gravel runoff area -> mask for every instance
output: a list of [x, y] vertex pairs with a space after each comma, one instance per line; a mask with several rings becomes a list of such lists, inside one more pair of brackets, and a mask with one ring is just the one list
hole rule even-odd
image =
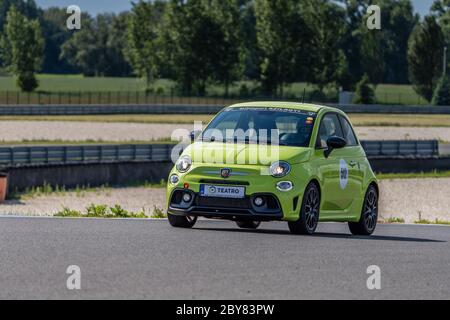
[[0, 215], [52, 216], [64, 208], [68, 208], [85, 212], [86, 207], [92, 204], [114, 206], [117, 204], [128, 211], [137, 212], [144, 210], [147, 215], [152, 215], [155, 206], [160, 209], [164, 208], [166, 196], [165, 189], [161, 188], [132, 187], [128, 188], [105, 189], [101, 188], [94, 191], [91, 190], [87, 191], [56, 193], [48, 195], [40, 195], [30, 197], [26, 196], [19, 200], [8, 200], [0, 205]]
[[[91, 141], [109, 141], [118, 142], [155, 140], [170, 137], [175, 130], [179, 129], [183, 129], [189, 132], [193, 130], [193, 125], [179, 124], [153, 124], [131, 123], [103, 123], [81, 122], [26, 121], [0, 121], [0, 140], [12, 142], [14, 141], [33, 140]], [[437, 139], [443, 141], [450, 141], [450, 127], [433, 127], [429, 128], [405, 127], [356, 127], [357, 134], [363, 140], [420, 140]]]
[[[68, 207], [72, 209], [83, 210], [92, 203], [113, 206], [118, 203], [124, 208], [131, 211], [140, 211], [144, 208], [147, 214], [152, 213], [155, 206], [161, 209], [165, 207], [165, 189], [135, 188], [126, 188], [124, 189], [109, 189], [92, 192], [83, 192], [79, 193], [69, 192], [58, 195], [48, 195], [20, 200], [9, 200], [0, 205], [0, 215], [17, 215], [50, 216], [56, 213], [64, 207]], [[446, 178], [436, 179], [412, 179], [382, 180], [380, 187], [381, 192], [380, 213], [380, 219], [397, 218], [402, 218], [408, 223], [413, 223], [421, 218], [431, 221], [438, 219], [442, 221], [450, 221], [450, 179]]]
[[84, 141], [90, 140], [93, 141], [123, 142], [130, 141], [147, 141], [170, 137], [176, 129], [186, 129], [186, 137], [192, 129], [193, 125], [169, 124], [151, 124], [129, 123], [105, 123], [83, 122], [71, 122], [9, 121], [0, 121], [0, 139], [4, 141], [43, 140]]

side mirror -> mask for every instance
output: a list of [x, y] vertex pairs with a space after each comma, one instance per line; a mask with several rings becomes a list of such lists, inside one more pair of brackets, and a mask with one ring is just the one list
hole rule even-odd
[[333, 150], [338, 149], [344, 148], [347, 144], [346, 140], [340, 137], [336, 136], [331, 136], [333, 137], [328, 138], [327, 143], [327, 148], [324, 152], [325, 157], [328, 158], [332, 152]]
[[202, 132], [200, 131], [192, 131], [190, 134], [191, 143], [192, 143], [200, 136]]

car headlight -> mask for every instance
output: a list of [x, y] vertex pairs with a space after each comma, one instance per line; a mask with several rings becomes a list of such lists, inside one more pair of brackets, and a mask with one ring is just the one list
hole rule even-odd
[[278, 178], [284, 177], [285, 176], [289, 174], [291, 170], [291, 165], [290, 167], [289, 163], [283, 161], [279, 161], [272, 164], [270, 168], [270, 173], [273, 177]]
[[176, 169], [181, 173], [183, 173], [188, 172], [192, 165], [192, 159], [188, 156], [184, 156], [178, 160], [176, 164]]

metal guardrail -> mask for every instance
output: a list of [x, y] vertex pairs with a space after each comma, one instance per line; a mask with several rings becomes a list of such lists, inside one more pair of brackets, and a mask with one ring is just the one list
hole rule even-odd
[[24, 146], [0, 147], [0, 166], [5, 167], [29, 166], [38, 165], [56, 165], [98, 163], [125, 162], [149, 162], [166, 161], [170, 158], [173, 145], [161, 144], [131, 144], [129, 145], [88, 145], [66, 146]]
[[[116, 105], [112, 104], [96, 105], [73, 105], [69, 104], [57, 105], [0, 105], [0, 116], [9, 116], [28, 115], [32, 116], [45, 115], [96, 115], [119, 114], [215, 114], [225, 107], [225, 104], [159, 104], [126, 104]], [[339, 108], [345, 112], [350, 113], [397, 114], [450, 114], [450, 106], [414, 106], [392, 105], [349, 105], [327, 104], [327, 105]]]
[[408, 157], [425, 158], [435, 157], [439, 155], [439, 142], [436, 140], [431, 140], [429, 141], [361, 141], [362, 146], [365, 150], [366, 154], [369, 158], [404, 157]]
[[[65, 146], [22, 146], [0, 147], [0, 166], [6, 168], [11, 167], [47, 165], [59, 165], [82, 164], [124, 162], [155, 162], [170, 161], [173, 144], [131, 144], [129, 145], [87, 145]], [[366, 151], [368, 158], [375, 158], [412, 157], [420, 158], [435, 157], [439, 155], [439, 145], [438, 141], [362, 141], [362, 144]]]

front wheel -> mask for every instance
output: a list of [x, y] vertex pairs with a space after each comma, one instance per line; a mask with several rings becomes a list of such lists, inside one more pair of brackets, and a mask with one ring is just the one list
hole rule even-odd
[[261, 222], [259, 221], [236, 221], [236, 223], [239, 228], [248, 229], [256, 229], [260, 226]]
[[197, 217], [182, 216], [178, 216], [170, 214], [168, 214], [168, 220], [170, 224], [172, 227], [181, 228], [192, 228], [195, 224], [197, 220]]
[[303, 199], [299, 220], [295, 222], [289, 222], [288, 225], [291, 233], [295, 234], [308, 235], [312, 235], [317, 228], [319, 220], [320, 204], [320, 195], [318, 187], [314, 183], [310, 183], [306, 189]]
[[359, 222], [350, 222], [349, 225], [350, 230], [353, 235], [372, 235], [377, 225], [378, 215], [378, 194], [376, 189], [374, 186], [370, 186], [365, 196], [361, 217]]

